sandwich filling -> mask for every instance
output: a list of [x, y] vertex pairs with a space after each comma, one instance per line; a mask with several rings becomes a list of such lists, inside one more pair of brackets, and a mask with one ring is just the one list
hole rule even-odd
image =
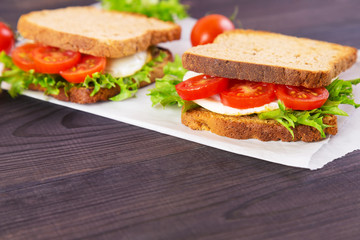
[[[214, 95], [204, 98], [203, 98], [192, 100], [195, 103], [210, 111], [226, 115], [247, 115], [251, 114], [264, 112], [274, 110], [279, 108], [276, 100], [257, 107], [241, 108], [243, 109], [236, 108], [229, 106], [224, 105], [221, 101], [221, 98], [219, 94], [214, 94]], [[203, 75], [192, 71], [188, 71], [185, 75], [183, 80], [185, 81], [193, 77]]]
[[10, 95], [15, 96], [34, 85], [39, 86], [49, 95], [59, 95], [60, 89], [64, 89], [65, 95], [73, 87], [79, 88], [83, 87], [91, 90], [90, 96], [93, 96], [102, 89], [121, 88], [120, 93], [110, 98], [110, 100], [119, 101], [133, 96], [139, 87], [141, 82], [151, 83], [149, 76], [155, 65], [164, 61], [167, 55], [165, 52], [155, 47], [150, 47], [147, 51], [139, 52], [133, 55], [115, 59], [111, 58], [99, 57], [61, 49], [54, 47], [31, 43], [27, 43], [14, 49], [10, 57], [3, 53], [0, 56], [0, 62], [5, 63], [5, 70], [0, 80], [12, 85], [9, 91]]
[[327, 87], [315, 88], [310, 88], [282, 85], [275, 84], [223, 78], [211, 76], [189, 71], [185, 74], [182, 82], [178, 83], [175, 87], [177, 92], [184, 102], [184, 106], [183, 110], [186, 111], [200, 106], [210, 111], [225, 115], [241, 116], [242, 115], [257, 115], [259, 119], [274, 119], [285, 127], [294, 136], [293, 128], [298, 125], [307, 125], [315, 128], [320, 132], [322, 137], [326, 137], [324, 129], [332, 126], [323, 123], [323, 118], [329, 115], [336, 115], [347, 116], [347, 113], [339, 108], [339, 104], [350, 104], [357, 108], [360, 104], [355, 104], [352, 93], [352, 85], [360, 83], [360, 79], [356, 79], [351, 81], [347, 81], [336, 79]]

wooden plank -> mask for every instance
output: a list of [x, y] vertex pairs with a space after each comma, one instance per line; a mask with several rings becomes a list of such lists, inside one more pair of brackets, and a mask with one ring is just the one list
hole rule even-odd
[[[360, 151], [355, 151], [317, 171], [311, 171], [278, 165], [247, 157], [226, 152], [148, 130], [22, 96], [12, 100], [5, 91], [0, 98], [0, 239], [273, 239], [358, 239], [360, 216], [360, 180], [359, 167]], [[239, 4], [239, 17], [246, 28], [262, 29], [348, 44], [360, 48], [360, 24], [359, 5], [357, 0], [250, 1], [218, 0], [191, 1], [191, 15], [198, 18], [209, 12], [217, 12], [230, 16], [234, 9], [234, 5]], [[68, 5], [83, 5], [93, 3], [85, 0], [67, 1], [56, 1], [32, 0], [31, 4], [20, 1], [3, 0], [0, 10], [0, 17], [14, 27], [20, 14], [34, 9], [62, 7]]]

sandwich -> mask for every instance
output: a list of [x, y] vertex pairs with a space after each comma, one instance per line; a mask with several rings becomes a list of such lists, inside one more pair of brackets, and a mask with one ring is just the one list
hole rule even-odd
[[163, 75], [162, 69], [172, 58], [171, 51], [155, 46], [160, 43], [180, 39], [181, 27], [171, 22], [166, 22], [138, 14], [104, 10], [93, 7], [70, 7], [61, 9], [36, 11], [21, 16], [18, 22], [18, 31], [26, 43], [14, 49], [11, 54], [11, 58], [2, 53], [0, 59], [6, 66], [0, 81], [10, 84], [9, 92], [13, 97], [27, 89], [41, 91], [59, 100], [84, 104], [110, 100], [122, 100], [133, 96], [139, 88], [150, 84]]
[[348, 115], [339, 108], [339, 104], [349, 104], [358, 107], [354, 100], [351, 92], [353, 84], [359, 83], [359, 79], [349, 82], [338, 79], [337, 76], [355, 63], [357, 58], [357, 49], [337, 44], [261, 31], [237, 29], [223, 33], [216, 38], [214, 43], [193, 47], [186, 51], [182, 57], [182, 62], [185, 69], [189, 70], [184, 77], [184, 81], [176, 85], [176, 91], [185, 102], [181, 118], [182, 123], [192, 129], [209, 131], [222, 136], [239, 139], [256, 139], [264, 141], [300, 141], [309, 142], [318, 141], [337, 133], [337, 115]]

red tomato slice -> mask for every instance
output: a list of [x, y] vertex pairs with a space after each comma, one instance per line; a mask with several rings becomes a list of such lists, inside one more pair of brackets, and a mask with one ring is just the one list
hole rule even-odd
[[228, 79], [226, 78], [207, 76], [209, 75], [198, 75], [180, 83], [175, 86], [177, 92], [182, 99], [187, 100], [194, 100], [199, 99], [206, 98], [219, 93], [226, 89], [228, 84]]
[[192, 46], [202, 45], [205, 44], [212, 43], [217, 36], [222, 33], [226, 31], [235, 29], [235, 27], [231, 20], [230, 20], [226, 17], [222, 15], [216, 14], [210, 14], [198, 20], [194, 26], [191, 33], [191, 38]]
[[29, 71], [31, 69], [35, 69], [35, 64], [33, 60], [32, 53], [33, 50], [39, 46], [35, 44], [26, 44], [15, 48], [12, 52], [12, 59], [15, 65], [19, 67], [21, 69], [25, 71]]
[[103, 71], [105, 67], [106, 63], [106, 58], [104, 57], [97, 57], [89, 55], [83, 55], [79, 63], [76, 65], [64, 71], [60, 71], [61, 76], [69, 82], [74, 83], [79, 83], [83, 82], [88, 75], [90, 76], [94, 73]]
[[79, 52], [75, 52], [61, 49], [55, 47], [45, 46], [40, 46], [34, 49], [32, 53], [33, 53], [33, 57], [35, 64], [35, 68], [36, 72], [53, 74], [70, 68], [75, 65], [80, 61], [81, 55]]
[[310, 110], [315, 109], [321, 107], [325, 103], [329, 96], [329, 93], [325, 87], [309, 89], [311, 88], [282, 85], [276, 85], [276, 94], [277, 98], [283, 102], [286, 107], [296, 110]]
[[245, 80], [232, 80], [229, 85], [228, 89], [220, 93], [221, 102], [225, 105], [231, 107], [240, 109], [244, 109], [263, 106], [263, 105], [271, 102], [275, 100], [276, 98], [274, 90], [275, 89], [273, 84], [267, 83], [257, 82], [253, 82]]

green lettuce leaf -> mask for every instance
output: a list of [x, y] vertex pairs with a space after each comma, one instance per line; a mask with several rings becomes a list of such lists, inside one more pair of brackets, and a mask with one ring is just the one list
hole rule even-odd
[[162, 62], [167, 55], [165, 52], [161, 52], [157, 57], [146, 63], [142, 69], [133, 75], [128, 77], [114, 78], [110, 74], [94, 73], [91, 78], [88, 75], [83, 83], [76, 84], [70, 83], [57, 74], [48, 74], [36, 73], [32, 70], [28, 71], [24, 71], [17, 67], [12, 61], [11, 57], [7, 56], [3, 51], [0, 55], [0, 62], [4, 62], [6, 70], [0, 78], [0, 83], [3, 81], [11, 85], [9, 93], [13, 98], [20, 94], [25, 90], [28, 89], [30, 84], [39, 85], [45, 89], [45, 94], [52, 94], [56, 95], [60, 93], [60, 88], [64, 88], [66, 94], [72, 87], [79, 87], [94, 88], [90, 95], [90, 96], [94, 96], [100, 89], [105, 88], [109, 89], [114, 87], [119, 86], [121, 90], [119, 94], [109, 99], [115, 101], [120, 101], [134, 96], [138, 89], [141, 81], [151, 82], [150, 81], [149, 75], [156, 63]]
[[322, 120], [325, 116], [330, 114], [334, 115], [347, 116], [349, 115], [344, 111], [339, 108], [339, 104], [347, 104], [351, 105], [355, 107], [359, 107], [360, 105], [355, 103], [352, 92], [352, 85], [357, 85], [360, 81], [360, 79], [358, 79], [347, 81], [336, 79], [327, 88], [329, 92], [329, 98], [322, 107], [313, 110], [307, 111], [297, 111], [290, 109], [286, 109], [284, 105], [281, 101], [278, 102], [279, 106], [279, 109], [271, 111], [258, 114], [259, 119], [273, 119], [277, 121], [285, 127], [292, 135], [294, 138], [293, 128], [298, 125], [306, 125], [311, 126], [315, 128], [320, 132], [322, 137], [325, 137], [324, 129], [331, 126], [324, 124]]
[[155, 88], [149, 90], [150, 92], [148, 95], [151, 97], [152, 105], [153, 106], [160, 104], [164, 107], [168, 105], [172, 105], [177, 104], [180, 108], [185, 102], [177, 93], [175, 87], [178, 83], [182, 82], [182, 80], [187, 70], [183, 68], [182, 64], [181, 59], [177, 54], [173, 62], [169, 62], [165, 65], [164, 70], [164, 77], [162, 78], [156, 79]]
[[182, 4], [177, 0], [101, 0], [102, 6], [104, 9], [121, 11], [138, 13], [143, 14], [149, 17], [154, 17], [160, 19], [164, 21], [170, 21], [174, 22], [177, 19], [182, 19], [188, 16], [187, 12], [188, 6]]
[[183, 113], [188, 111], [192, 109], [200, 107], [201, 106], [196, 103], [192, 101], [184, 101], [184, 104], [182, 110]]
[[330, 126], [325, 124], [324, 124], [322, 120], [325, 115], [329, 114], [336, 114], [342, 112], [338, 107], [339, 103], [333, 102], [329, 103], [334, 110], [333, 112], [329, 110], [331, 108], [326, 109], [326, 114], [323, 112], [321, 108], [316, 109], [309, 111], [298, 111], [290, 109], [287, 109], [281, 101], [278, 101], [279, 109], [273, 110], [274, 111], [265, 112], [258, 114], [259, 119], [273, 119], [277, 121], [285, 127], [292, 135], [294, 137], [293, 129], [298, 125], [305, 125], [310, 126], [316, 128], [320, 132], [322, 137], [325, 137], [324, 129]]
[[360, 105], [360, 104], [356, 104], [354, 101], [354, 97], [352, 93], [352, 85], [356, 85], [360, 83], [360, 78], [348, 81], [346, 81], [338, 79], [334, 80], [330, 85], [326, 87], [329, 92], [329, 100], [340, 102], [342, 104], [348, 104], [353, 106], [357, 109]]

